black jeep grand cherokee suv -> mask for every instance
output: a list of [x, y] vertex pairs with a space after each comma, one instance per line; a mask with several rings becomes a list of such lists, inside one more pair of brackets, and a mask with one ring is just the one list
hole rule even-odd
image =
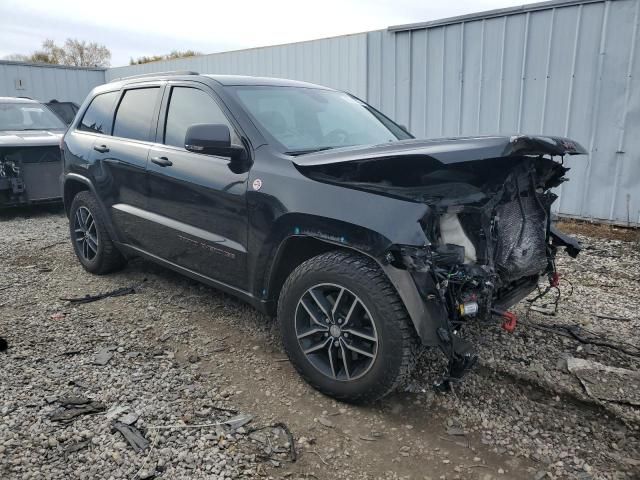
[[127, 78], [97, 87], [85, 101], [63, 140], [64, 197], [74, 249], [85, 270], [101, 275], [123, 267], [126, 257], [139, 255], [246, 300], [261, 311], [278, 317], [285, 349], [300, 374], [316, 388], [341, 400], [370, 401], [389, 393], [409, 375], [419, 344], [439, 347], [449, 360], [448, 380], [460, 378], [475, 362], [474, 348], [460, 336], [463, 323], [500, 314], [535, 289], [541, 276], [555, 279], [554, 256], [559, 245], [575, 256], [580, 246], [551, 227], [550, 206], [556, 196], [548, 190], [560, 184], [567, 169], [553, 158], [586, 152], [575, 142], [557, 137], [505, 136], [416, 140], [407, 131], [370, 106], [348, 94], [306, 83], [278, 79], [173, 72]]

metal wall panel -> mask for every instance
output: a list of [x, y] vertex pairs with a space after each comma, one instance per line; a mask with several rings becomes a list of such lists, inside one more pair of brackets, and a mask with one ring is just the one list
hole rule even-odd
[[[105, 71], [101, 69], [89, 69], [67, 68], [60, 66], [37, 65], [17, 62], [8, 62], [0, 61], [0, 96], [26, 96], [40, 101], [47, 102], [52, 99], [56, 99], [60, 101], [71, 101], [81, 104], [88, 93], [95, 87], [105, 82]], [[17, 80], [21, 80], [23, 88], [17, 90], [16, 85]]]
[[625, 224], [640, 224], [640, 136], [633, 133], [640, 131], [640, 64], [639, 32], [640, 0], [587, 0], [550, 2], [521, 9], [508, 9], [498, 14], [469, 16], [457, 21], [444, 21], [414, 26], [391, 27], [386, 31], [368, 32], [368, 101], [410, 129], [418, 137], [518, 133], [566, 135], [579, 141], [590, 151], [589, 157], [568, 158], [570, 182], [558, 189], [559, 198], [554, 207], [560, 215]]
[[106, 75], [107, 81], [126, 76], [160, 71], [181, 70], [192, 70], [200, 73], [219, 74], [233, 74], [278, 77], [312, 82], [347, 91], [362, 97], [366, 96], [367, 48], [367, 34], [355, 34], [338, 37], [274, 46], [227, 52], [175, 60], [113, 68], [108, 70]]

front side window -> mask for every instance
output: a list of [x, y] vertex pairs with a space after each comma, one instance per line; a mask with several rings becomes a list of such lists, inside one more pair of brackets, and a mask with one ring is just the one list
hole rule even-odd
[[264, 86], [237, 86], [235, 93], [241, 104], [262, 130], [269, 135], [284, 152], [294, 155], [327, 149], [359, 145], [374, 145], [406, 139], [413, 138], [400, 127], [364, 103], [344, 93], [338, 91], [298, 87]]
[[164, 144], [184, 148], [186, 132], [189, 126], [196, 124], [224, 124], [228, 126], [231, 132], [232, 143], [239, 143], [233, 128], [216, 102], [208, 94], [201, 90], [189, 87], [173, 87], [167, 113], [164, 137]]
[[113, 135], [136, 140], [149, 141], [151, 138], [151, 128], [153, 121], [154, 112], [160, 88], [158, 87], [144, 88], [126, 90], [117, 110], [114, 124]]
[[50, 110], [45, 106], [38, 103], [0, 103], [0, 130], [12, 130], [16, 131], [35, 130], [61, 130], [66, 128], [63, 122]]
[[80, 130], [103, 134], [109, 134], [113, 104], [117, 96], [118, 92], [114, 91], [98, 95], [92, 100], [83, 117], [78, 127]]

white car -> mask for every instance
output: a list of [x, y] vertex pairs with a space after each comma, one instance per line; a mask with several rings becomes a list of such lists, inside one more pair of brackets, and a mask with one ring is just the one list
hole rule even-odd
[[46, 105], [30, 99], [9, 97], [0, 97], [0, 208], [26, 204], [56, 202], [61, 200], [60, 176], [62, 172], [61, 155], [59, 145], [66, 126]]

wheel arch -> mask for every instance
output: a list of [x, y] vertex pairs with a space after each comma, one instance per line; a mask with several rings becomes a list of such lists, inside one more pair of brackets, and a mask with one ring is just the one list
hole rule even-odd
[[89, 178], [75, 173], [68, 173], [64, 175], [63, 186], [63, 201], [66, 214], [68, 218], [70, 214], [70, 208], [74, 198], [77, 194], [83, 191], [88, 191], [95, 197], [106, 223], [106, 228], [113, 241], [119, 238], [113, 224], [108, 210], [97, 193], [95, 187]]
[[265, 288], [265, 296], [271, 300], [269, 303], [269, 314], [276, 315], [278, 299], [282, 288], [286, 280], [295, 268], [307, 260], [323, 253], [333, 250], [343, 250], [363, 253], [353, 248], [348, 246], [337, 244], [326, 239], [315, 236], [307, 235], [293, 235], [284, 239], [278, 248], [267, 278]]
[[86, 179], [78, 175], [71, 176], [66, 176], [64, 181], [63, 190], [63, 202], [66, 215], [69, 217], [71, 204], [75, 196], [82, 191], [91, 191], [90, 182]]

